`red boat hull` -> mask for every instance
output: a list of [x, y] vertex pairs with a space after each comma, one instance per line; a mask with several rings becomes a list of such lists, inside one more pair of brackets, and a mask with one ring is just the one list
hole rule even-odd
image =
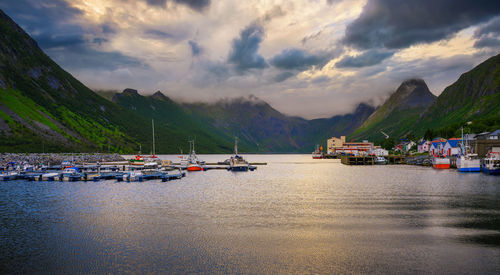
[[435, 164], [434, 163], [433, 168], [438, 169], [450, 169], [450, 164]]
[[202, 171], [203, 169], [202, 167], [198, 166], [191, 166], [187, 167], [187, 170], [190, 171]]
[[323, 159], [323, 157], [311, 157], [314, 159]]

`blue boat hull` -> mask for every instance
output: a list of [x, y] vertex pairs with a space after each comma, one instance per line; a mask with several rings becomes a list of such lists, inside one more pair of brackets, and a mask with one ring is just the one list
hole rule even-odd
[[484, 166], [482, 166], [482, 171], [487, 174], [492, 175], [500, 175], [500, 169], [488, 169]]
[[231, 167], [230, 170], [233, 171], [248, 171], [249, 169], [249, 167], [247, 166], [238, 166], [234, 167]]
[[458, 168], [458, 171], [461, 172], [480, 172], [481, 168], [480, 170], [480, 167], [469, 167], [465, 168]]

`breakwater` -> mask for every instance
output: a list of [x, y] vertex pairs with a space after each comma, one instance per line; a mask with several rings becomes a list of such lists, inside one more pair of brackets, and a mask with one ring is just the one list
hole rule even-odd
[[103, 162], [124, 161], [125, 160], [121, 155], [117, 154], [110, 154], [88, 153], [32, 153], [28, 154], [10, 153], [2, 153], [0, 156], [0, 166], [4, 166], [11, 162], [20, 163], [24, 163], [34, 165], [38, 165], [42, 164], [47, 165], [60, 165], [63, 161], [67, 160], [71, 161], [76, 164], [92, 163]]

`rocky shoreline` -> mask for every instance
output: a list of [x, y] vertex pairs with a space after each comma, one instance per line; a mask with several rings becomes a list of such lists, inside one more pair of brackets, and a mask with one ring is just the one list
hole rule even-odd
[[23, 163], [27, 163], [33, 165], [38, 165], [42, 164], [47, 165], [60, 165], [64, 160], [72, 161], [76, 164], [104, 162], [122, 161], [125, 160], [121, 155], [117, 154], [81, 153], [34, 153], [28, 154], [6, 153], [0, 153], [0, 166], [5, 166], [10, 162]]

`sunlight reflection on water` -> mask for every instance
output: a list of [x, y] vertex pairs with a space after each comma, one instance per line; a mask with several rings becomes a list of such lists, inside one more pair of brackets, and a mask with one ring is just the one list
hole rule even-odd
[[[455, 170], [437, 171], [430, 168], [411, 166], [343, 166], [336, 160], [312, 160], [309, 155], [246, 155], [250, 162], [269, 162], [253, 172], [234, 173], [223, 170], [189, 173], [185, 179], [170, 182], [150, 181], [140, 183], [96, 182], [0, 182], [0, 271], [37, 272], [127, 272], [141, 273], [158, 272], [287, 273], [314, 273], [381, 272], [385, 273], [446, 272], [460, 273], [497, 272], [500, 264], [500, 178], [481, 174], [459, 174]], [[225, 155], [199, 155], [208, 162], [224, 161]], [[177, 156], [161, 156], [176, 161]]]

